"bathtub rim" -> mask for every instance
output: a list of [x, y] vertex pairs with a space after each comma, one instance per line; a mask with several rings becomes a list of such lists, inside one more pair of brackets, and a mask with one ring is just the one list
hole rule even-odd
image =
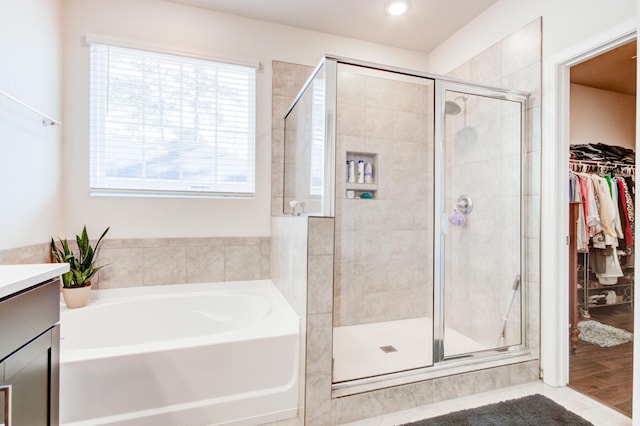
[[[69, 309], [61, 303], [60, 313], [61, 333], [60, 363], [65, 364], [114, 357], [128, 356], [143, 353], [150, 353], [248, 340], [256, 340], [279, 336], [298, 335], [300, 318], [275, 286], [270, 280], [248, 280], [246, 281], [194, 283], [144, 286], [93, 290], [89, 303], [84, 308]], [[221, 294], [236, 293], [251, 294], [253, 292], [264, 293], [259, 295], [267, 298], [271, 304], [270, 315], [275, 315], [280, 318], [271, 318], [271, 322], [276, 322], [277, 328], [271, 328], [271, 324], [258, 323], [255, 327], [249, 327], [200, 336], [180, 337], [162, 341], [94, 348], [68, 349], [64, 347], [64, 320], [74, 315], [78, 310], [114, 304], [134, 298], [144, 299], [149, 297], [156, 298], [165, 298], [169, 295], [178, 294], [190, 294], [217, 293]]]

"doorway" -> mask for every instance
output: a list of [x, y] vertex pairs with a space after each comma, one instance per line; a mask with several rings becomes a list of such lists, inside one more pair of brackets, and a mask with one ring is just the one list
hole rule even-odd
[[632, 412], [633, 364], [633, 345], [629, 335], [633, 333], [634, 271], [634, 225], [636, 125], [636, 39], [569, 67], [569, 160], [570, 200], [581, 203], [576, 209], [578, 227], [575, 231], [577, 244], [576, 289], [577, 302], [574, 308], [578, 321], [579, 339], [569, 357], [569, 387], [600, 401], [630, 416]]

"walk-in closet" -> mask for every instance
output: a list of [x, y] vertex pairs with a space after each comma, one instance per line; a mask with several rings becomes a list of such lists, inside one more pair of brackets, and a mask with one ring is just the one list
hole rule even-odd
[[570, 208], [569, 268], [570, 332], [569, 386], [630, 416], [632, 404], [633, 327], [634, 276], [635, 195], [636, 59], [636, 42], [634, 41], [571, 68], [569, 180], [568, 185]]

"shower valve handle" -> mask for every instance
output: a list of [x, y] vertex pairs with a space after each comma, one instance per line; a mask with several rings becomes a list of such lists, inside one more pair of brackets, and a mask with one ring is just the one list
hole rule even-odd
[[466, 194], [462, 194], [458, 199], [455, 206], [458, 211], [463, 214], [466, 215], [470, 214], [473, 210], [473, 202], [470, 196]]

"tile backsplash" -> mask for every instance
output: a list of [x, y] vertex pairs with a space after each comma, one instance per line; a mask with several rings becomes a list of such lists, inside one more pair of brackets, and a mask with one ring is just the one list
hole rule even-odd
[[[97, 265], [106, 265], [97, 275], [93, 282], [95, 289], [117, 288], [150, 285], [270, 279], [270, 237], [212, 237], [208, 238], [162, 238], [140, 239], [105, 239], [99, 249]], [[50, 262], [49, 243], [0, 251], [0, 264], [43, 263]]]

